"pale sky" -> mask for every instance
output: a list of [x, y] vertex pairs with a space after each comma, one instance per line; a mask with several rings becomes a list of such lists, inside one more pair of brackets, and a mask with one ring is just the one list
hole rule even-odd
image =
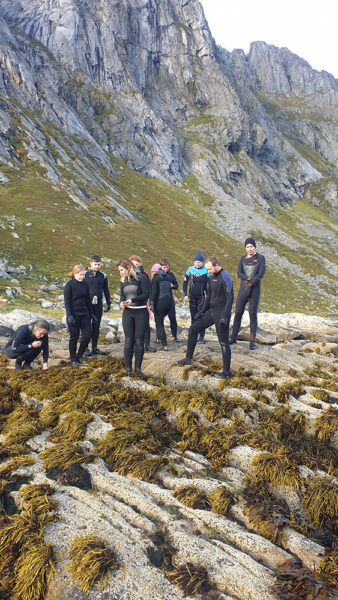
[[259, 40], [280, 47], [286, 47], [292, 52], [305, 59], [316, 70], [326, 70], [338, 78], [338, 0], [200, 0], [212, 34], [217, 44], [230, 51], [236, 48], [242, 48], [247, 54], [251, 42]]

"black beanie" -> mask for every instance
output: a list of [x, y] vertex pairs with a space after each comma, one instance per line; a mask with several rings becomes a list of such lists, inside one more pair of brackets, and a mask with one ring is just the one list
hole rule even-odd
[[204, 262], [204, 257], [201, 251], [199, 250], [195, 253], [194, 260], [195, 261], [197, 261]]
[[256, 243], [254, 239], [249, 237], [249, 238], [246, 239], [244, 245], [246, 248], [246, 245], [250, 244], [254, 246], [255, 247], [256, 247]]

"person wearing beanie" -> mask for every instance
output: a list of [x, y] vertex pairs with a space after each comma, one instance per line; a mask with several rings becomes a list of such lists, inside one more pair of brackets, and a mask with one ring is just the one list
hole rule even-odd
[[166, 272], [162, 269], [161, 265], [157, 263], [151, 268], [152, 276], [152, 285], [151, 304], [155, 319], [157, 336], [163, 346], [159, 349], [163, 351], [168, 351], [167, 340], [164, 325], [164, 318], [169, 314], [172, 303], [171, 282]]
[[250, 320], [250, 349], [253, 350], [257, 348], [255, 341], [256, 333], [258, 324], [257, 317], [258, 306], [260, 297], [261, 279], [263, 278], [266, 268], [265, 261], [265, 257], [256, 251], [256, 243], [253, 238], [249, 237], [245, 240], [245, 244], [246, 255], [240, 258], [237, 268], [237, 276], [241, 281], [236, 302], [235, 315], [230, 342], [231, 345], [237, 343], [237, 337], [240, 329], [242, 317], [247, 303], [249, 303], [248, 307]]
[[215, 324], [217, 334], [221, 348], [222, 353], [223, 367], [221, 372], [214, 376], [220, 379], [224, 379], [228, 378], [230, 374], [231, 352], [229, 341], [229, 327], [234, 296], [232, 278], [220, 265], [217, 257], [207, 257], [205, 264], [210, 276], [208, 282], [208, 291], [206, 299], [189, 330], [187, 348], [185, 357], [176, 363], [180, 365], [188, 365], [192, 364], [192, 360], [197, 341], [198, 335], [201, 330], [209, 327]]
[[[202, 253], [199, 249], [194, 256], [194, 264], [188, 268], [185, 274], [183, 285], [184, 301], [189, 303], [191, 318], [191, 323], [193, 323], [196, 315], [201, 308], [205, 300], [207, 292], [207, 284], [209, 275], [207, 270], [204, 265], [204, 258]], [[199, 332], [199, 343], [204, 344], [205, 329]]]

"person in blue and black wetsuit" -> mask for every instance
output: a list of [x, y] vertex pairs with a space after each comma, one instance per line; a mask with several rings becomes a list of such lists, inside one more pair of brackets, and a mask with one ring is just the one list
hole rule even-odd
[[176, 314], [175, 301], [172, 291], [178, 289], [178, 283], [176, 278], [174, 274], [170, 269], [170, 261], [166, 258], [162, 258], [159, 263], [164, 271], [167, 275], [170, 281], [171, 295], [171, 307], [168, 316], [170, 323], [171, 332], [173, 337], [173, 342], [178, 342], [180, 341], [177, 336], [177, 323]]
[[[191, 322], [192, 324], [197, 313], [201, 308], [205, 301], [207, 290], [207, 282], [209, 275], [204, 265], [204, 258], [201, 251], [197, 251], [194, 257], [194, 265], [188, 268], [184, 277], [183, 286], [184, 299], [187, 303], [189, 300], [189, 305], [191, 316]], [[202, 330], [199, 335], [199, 343], [204, 343], [205, 330]], [[188, 291], [188, 285], [189, 287], [189, 294]]]
[[237, 267], [237, 277], [241, 279], [240, 286], [236, 302], [235, 315], [230, 342], [231, 345], [236, 343], [241, 324], [241, 321], [247, 302], [250, 303], [248, 307], [250, 320], [250, 349], [253, 350], [257, 348], [255, 340], [258, 323], [257, 316], [258, 307], [260, 296], [261, 280], [265, 273], [266, 268], [265, 261], [265, 257], [256, 251], [256, 241], [252, 238], [246, 238], [245, 243], [246, 255], [241, 257]]
[[214, 376], [218, 378], [223, 379], [229, 377], [231, 358], [231, 351], [229, 341], [229, 327], [234, 296], [233, 293], [233, 285], [231, 276], [220, 266], [217, 257], [208, 257], [205, 263], [205, 266], [210, 276], [208, 283], [208, 291], [206, 299], [203, 305], [196, 315], [194, 321], [189, 330], [188, 341], [186, 353], [186, 357], [176, 363], [182, 365], [189, 365], [191, 364], [199, 332], [215, 324], [217, 334], [222, 351], [223, 365], [222, 372]]

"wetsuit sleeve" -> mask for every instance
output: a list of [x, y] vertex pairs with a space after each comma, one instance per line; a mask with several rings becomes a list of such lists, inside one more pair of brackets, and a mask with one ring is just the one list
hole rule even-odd
[[42, 340], [43, 361], [44, 363], [48, 362], [49, 354], [49, 344], [48, 335], [46, 335]]
[[19, 354], [23, 353], [23, 352], [27, 351], [28, 347], [27, 340], [27, 332], [25, 329], [21, 329], [19, 328], [15, 334], [11, 346], [11, 348]]
[[126, 299], [126, 297], [124, 293], [124, 288], [122, 284], [122, 281], [120, 284], [120, 303], [125, 301]]
[[149, 297], [149, 285], [147, 280], [147, 276], [145, 274], [141, 274], [139, 281], [139, 285], [141, 289], [141, 294], [139, 294], [133, 298], [132, 303], [132, 304], [142, 306], [140, 305], [145, 305]]
[[258, 271], [256, 275], [252, 281], [252, 284], [255, 285], [260, 282], [260, 281], [263, 277], [265, 273], [266, 268], [265, 257], [262, 255], [260, 255], [260, 262]]
[[152, 286], [151, 303], [153, 308], [155, 307], [159, 296], [159, 277], [155, 275], [152, 280]]
[[223, 270], [222, 273], [222, 281], [225, 291], [226, 300], [223, 313], [223, 318], [228, 320], [231, 316], [231, 311], [233, 303], [234, 297], [233, 288], [233, 284], [231, 276], [227, 272]]
[[207, 279], [207, 283], [206, 296], [204, 302], [199, 312], [205, 313], [210, 308], [211, 294], [210, 286], [208, 281]]
[[67, 316], [69, 316], [72, 314], [71, 299], [72, 295], [71, 291], [71, 287], [70, 282], [67, 282], [65, 286], [64, 287], [64, 303]]
[[172, 272], [171, 274], [171, 282], [173, 285], [172, 289], [175, 290], [177, 290], [179, 286], [178, 285], [177, 279], [176, 278], [174, 274]]
[[87, 286], [86, 303], [88, 311], [90, 318], [92, 315], [92, 304], [90, 298], [90, 293], [88, 285]]
[[105, 295], [106, 304], [109, 305], [111, 304], [111, 299], [109, 290], [108, 285], [108, 280], [106, 276], [104, 276], [103, 289], [104, 297]]
[[183, 282], [183, 292], [184, 296], [187, 296], [188, 294], [188, 284], [190, 280], [190, 277], [191, 275], [189, 270], [187, 270]]
[[238, 278], [239, 278], [244, 281], [247, 281], [248, 278], [246, 274], [244, 273], [243, 268], [243, 260], [244, 259], [240, 258], [237, 268], [237, 272], [236, 273]]

